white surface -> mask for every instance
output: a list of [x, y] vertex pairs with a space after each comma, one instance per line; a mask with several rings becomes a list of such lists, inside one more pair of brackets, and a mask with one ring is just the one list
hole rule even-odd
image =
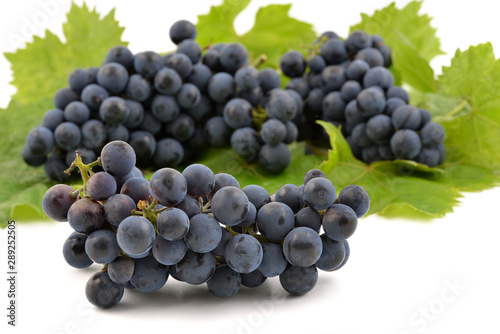
[[[326, 333], [349, 334], [374, 333], [394, 334], [433, 333], [500, 333], [498, 318], [500, 292], [498, 263], [500, 226], [497, 210], [500, 188], [476, 194], [467, 194], [461, 205], [443, 219], [423, 223], [370, 217], [361, 221], [357, 232], [350, 240], [351, 258], [346, 267], [335, 273], [320, 272], [319, 282], [312, 292], [300, 298], [288, 297], [276, 279], [270, 279], [261, 287], [254, 289], [242, 288], [236, 296], [226, 300], [217, 299], [208, 292], [205, 285], [192, 286], [170, 279], [161, 291], [151, 294], [127, 291], [121, 303], [112, 309], [104, 311], [91, 307], [86, 300], [84, 290], [86, 281], [99, 267], [79, 271], [66, 265], [61, 254], [62, 245], [71, 230], [67, 223], [18, 224], [19, 277], [18, 326], [15, 330], [5, 325], [6, 279], [0, 279], [1, 333], [16, 333], [100, 333], [118, 330], [123, 333], [169, 332], [182, 333]], [[206, 12], [211, 5], [220, 1], [176, 1], [174, 7], [159, 1], [94, 1], [86, 2], [103, 14], [117, 5], [116, 16], [126, 28], [124, 38], [129, 41], [132, 51], [173, 49], [167, 35], [170, 24], [180, 18], [195, 20], [197, 14]], [[437, 73], [447, 63], [457, 47], [464, 49], [473, 44], [492, 41], [498, 53], [500, 38], [498, 33], [497, 12], [490, 1], [458, 1], [451, 5], [447, 1], [429, 0], [423, 4], [423, 11], [434, 17], [433, 25], [437, 27], [443, 49], [448, 55], [437, 57], [432, 63]], [[370, 12], [386, 5], [388, 1], [372, 1], [328, 2], [316, 0], [284, 1], [254, 0], [246, 11], [237, 18], [237, 32], [243, 32], [251, 27], [254, 14], [259, 6], [271, 3], [293, 3], [291, 15], [314, 24], [317, 31], [334, 30], [345, 36], [350, 25], [359, 22], [359, 11]], [[13, 34], [21, 35], [26, 22], [42, 11], [42, 4], [56, 0], [0, 2], [0, 52], [13, 51], [17, 48], [8, 39]], [[8, 62], [0, 56], [0, 106], [5, 107], [15, 89], [8, 85], [10, 74]], [[43, 27], [60, 34], [69, 4], [68, 0], [57, 0], [57, 8]], [[3, 278], [5, 274], [5, 231], [0, 231], [0, 258]], [[400, 6], [408, 1], [397, 1]]]

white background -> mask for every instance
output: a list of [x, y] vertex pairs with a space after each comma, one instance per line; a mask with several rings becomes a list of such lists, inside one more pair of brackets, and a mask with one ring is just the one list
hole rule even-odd
[[[6, 269], [2, 269], [0, 289], [0, 329], [9, 333], [99, 333], [117, 331], [122, 333], [155, 332], [198, 333], [326, 333], [349, 334], [373, 333], [396, 334], [431, 333], [499, 333], [500, 272], [498, 266], [500, 223], [498, 216], [499, 188], [475, 194], [466, 194], [454, 212], [441, 219], [423, 222], [381, 218], [374, 216], [361, 220], [356, 233], [350, 240], [352, 258], [342, 270], [332, 273], [321, 272], [316, 288], [306, 296], [295, 298], [289, 296], [282, 290], [277, 279], [270, 279], [261, 287], [254, 289], [242, 288], [237, 295], [229, 299], [218, 299], [209, 293], [205, 285], [193, 286], [178, 282], [170, 278], [164, 289], [152, 294], [128, 291], [119, 305], [109, 310], [96, 309], [87, 302], [84, 293], [85, 282], [99, 267], [77, 270], [67, 266], [61, 254], [62, 244], [71, 231], [65, 223], [48, 223], [18, 224], [18, 326], [15, 330], [6, 325]], [[168, 37], [169, 25], [181, 18], [196, 21], [196, 15], [207, 12], [210, 6], [221, 1], [97, 1], [86, 2], [103, 14], [117, 6], [116, 17], [126, 29], [123, 38], [128, 41], [133, 53], [148, 49], [164, 51], [174, 49]], [[470, 45], [491, 41], [498, 52], [500, 41], [498, 11], [489, 0], [456, 1], [426, 0], [422, 11], [432, 16], [446, 55], [437, 57], [432, 63], [435, 72], [440, 73], [442, 65], [447, 65], [456, 48], [466, 49]], [[345, 37], [351, 24], [359, 23], [359, 12], [371, 12], [386, 5], [388, 1], [254, 0], [236, 20], [236, 31], [243, 33], [251, 27], [257, 7], [271, 3], [292, 3], [291, 16], [313, 23], [317, 31], [334, 30]], [[37, 35], [46, 28], [61, 36], [69, 0], [1, 1], [0, 6], [0, 52], [13, 51], [18, 47], [8, 38], [14, 34], [22, 36], [27, 22], [43, 11], [43, 4], [50, 2], [56, 4], [49, 20], [38, 28]], [[6, 58], [0, 57], [0, 106], [5, 107], [15, 89], [7, 83], [12, 79]], [[0, 232], [0, 267], [5, 268], [5, 231]], [[396, 1], [400, 7], [408, 1]]]

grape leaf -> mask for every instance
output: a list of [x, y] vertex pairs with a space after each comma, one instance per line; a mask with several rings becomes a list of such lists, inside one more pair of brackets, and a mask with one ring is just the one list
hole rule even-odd
[[251, 59], [256, 59], [262, 54], [266, 55], [267, 59], [264, 66], [278, 68], [281, 55], [291, 49], [295, 49], [300, 48], [305, 45], [310, 45], [312, 41], [316, 38], [312, 25], [292, 18], [288, 15], [291, 5], [270, 5], [259, 9], [256, 15], [255, 23], [252, 29], [240, 37], [235, 31], [233, 25], [234, 20], [239, 13], [249, 4], [249, 0], [235, 2], [229, 0], [225, 0], [222, 5], [212, 7], [209, 14], [199, 16], [197, 25], [198, 33], [197, 40], [202, 46], [206, 46], [214, 42], [239, 42], [247, 47]]
[[[251, 184], [257, 184], [265, 188], [271, 194], [275, 193], [282, 185], [289, 183], [299, 185], [303, 183], [304, 174], [310, 169], [317, 168], [323, 159], [317, 156], [310, 156], [304, 157], [305, 142], [288, 145], [292, 154], [292, 160], [290, 164], [283, 172], [278, 174], [267, 171], [258, 163], [247, 164], [232, 148], [218, 148], [212, 147], [206, 154], [195, 162], [206, 165], [212, 169], [216, 173], [228, 173], [234, 176], [239, 182], [241, 187]], [[149, 179], [152, 174], [151, 172], [144, 176]], [[181, 172], [183, 168], [178, 168]]]
[[12, 66], [14, 79], [11, 83], [18, 89], [14, 98], [21, 102], [25, 103], [49, 96], [53, 96], [57, 90], [67, 85], [67, 78], [72, 69], [91, 66], [99, 66], [109, 48], [116, 45], [127, 45], [119, 39], [125, 30], [114, 20], [114, 9], [101, 19], [95, 9], [90, 10], [85, 3], [81, 8], [73, 4], [67, 16], [67, 22], [62, 26], [66, 41], [64, 44], [56, 35], [47, 30], [43, 38], [35, 36], [32, 43], [28, 43], [24, 49], [17, 50], [17, 52], [4, 54]]
[[428, 63], [432, 58], [443, 53], [440, 48], [440, 41], [435, 35], [436, 29], [431, 26], [431, 19], [427, 14], [419, 15], [422, 1], [412, 1], [401, 9], [397, 9], [394, 2], [382, 9], [375, 11], [373, 15], [361, 14], [361, 22], [351, 27], [349, 31], [363, 30], [370, 34], [377, 34], [383, 37], [387, 45], [392, 49], [393, 71], [397, 78], [401, 77], [403, 82], [423, 91], [431, 92], [436, 90], [434, 79], [434, 74]]
[[46, 178], [43, 168], [33, 168], [26, 165], [20, 156], [26, 135], [31, 129], [39, 124], [45, 111], [53, 107], [52, 98], [57, 89], [66, 86], [67, 75], [76, 67], [99, 66], [111, 46], [127, 44], [119, 40], [123, 30], [114, 19], [114, 10], [101, 19], [95, 10], [91, 10], [84, 4], [81, 8], [74, 4], [67, 16], [69, 21], [64, 25], [65, 43], [48, 30], [43, 38], [34, 36], [34, 41], [26, 45], [26, 48], [13, 53], [6, 54], [7, 59], [11, 62], [14, 73], [14, 84], [18, 90], [6, 109], [0, 109], [0, 132], [8, 135], [0, 147], [0, 168], [2, 172], [0, 176], [0, 227], [5, 227], [7, 220], [23, 218], [40, 219], [44, 217], [41, 207], [41, 200], [44, 193], [53, 183]]

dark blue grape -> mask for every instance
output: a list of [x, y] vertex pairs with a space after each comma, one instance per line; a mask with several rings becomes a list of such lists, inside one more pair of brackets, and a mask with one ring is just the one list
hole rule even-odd
[[64, 173], [68, 166], [65, 162], [63, 157], [54, 153], [46, 160], [44, 167], [44, 171], [47, 177], [52, 180], [59, 182], [68, 182], [70, 179], [69, 175]]
[[176, 52], [179, 54], [184, 54], [188, 56], [193, 64], [194, 64], [198, 63], [201, 59], [202, 50], [199, 44], [193, 40], [189, 39], [186, 39], [178, 43], [177, 50]]
[[303, 184], [305, 185], [311, 180], [318, 177], [321, 178], [326, 178], [326, 174], [321, 170], [317, 169], [311, 169], [305, 174], [303, 180]]
[[374, 144], [367, 147], [363, 147], [362, 149], [361, 156], [361, 160], [362, 160], [367, 163], [370, 164], [374, 162], [383, 160], [379, 153], [378, 146], [379, 145]]
[[422, 144], [425, 145], [436, 146], [443, 143], [445, 138], [445, 131], [443, 127], [438, 123], [432, 122], [428, 123], [421, 129], [420, 136], [422, 140]]
[[419, 110], [415, 107], [410, 105], [405, 105], [397, 108], [393, 113], [391, 117], [393, 126], [396, 130], [403, 129], [418, 130], [421, 126], [421, 118]]
[[366, 32], [357, 30], [351, 33], [345, 41], [345, 47], [347, 51], [350, 55], [354, 55], [356, 54], [361, 50], [369, 47], [373, 44], [371, 38]]
[[331, 92], [327, 94], [323, 100], [322, 105], [323, 115], [323, 119], [330, 121], [343, 121], [345, 117], [344, 115], [345, 107], [346, 106], [345, 101], [342, 97], [341, 93], [334, 91], [336, 92]]
[[106, 130], [102, 122], [92, 119], [83, 124], [81, 128], [82, 138], [81, 142], [83, 147], [90, 149], [98, 150], [106, 143], [107, 135]]
[[348, 66], [345, 73], [347, 78], [347, 79], [362, 82], [364, 76], [370, 69], [370, 65], [365, 61], [360, 59], [356, 59], [351, 62]]
[[110, 279], [114, 282], [118, 284], [125, 284], [129, 282], [133, 274], [135, 267], [134, 260], [128, 257], [124, 256], [119, 256], [112, 262], [108, 264], [107, 271]]
[[210, 68], [205, 65], [201, 64], [195, 64], [193, 67], [192, 71], [188, 78], [186, 79], [188, 83], [191, 83], [195, 85], [200, 91], [201, 93], [206, 92], [208, 85], [210, 79], [212, 75]]
[[305, 267], [300, 267], [289, 265], [285, 270], [279, 277], [281, 285], [286, 291], [292, 295], [300, 296], [305, 294], [312, 290], [316, 284], [318, 279], [318, 275], [317, 270], [315, 266]]
[[77, 232], [73, 232], [68, 238], [65, 242], [63, 248], [63, 255], [67, 263], [71, 266], [78, 269], [86, 268], [93, 264], [93, 262], [85, 252], [85, 243], [87, 239], [87, 235]]
[[370, 198], [366, 190], [362, 187], [358, 185], [348, 185], [341, 190], [338, 197], [338, 203], [346, 205], [352, 208], [357, 216], [359, 218], [363, 216], [368, 212], [370, 205]]
[[390, 117], [391, 117], [395, 110], [400, 107], [403, 106], [407, 105], [406, 104], [403, 100], [397, 97], [391, 97], [386, 100], [386, 106], [384, 112], [384, 113]]
[[290, 163], [292, 158], [291, 153], [286, 144], [282, 143], [277, 144], [279, 145], [272, 146], [267, 144], [263, 145], [259, 153], [259, 161], [263, 167], [267, 170], [271, 172], [278, 173], [284, 170]]
[[437, 148], [427, 147], [423, 147], [418, 155], [415, 160], [420, 163], [424, 164], [430, 167], [434, 167], [437, 166], [440, 158], [440, 154]]
[[121, 249], [129, 256], [134, 258], [138, 258], [151, 249], [156, 237], [155, 229], [149, 220], [143, 217], [137, 216], [131, 216], [124, 219], [119, 225], [117, 231], [117, 242]]
[[258, 209], [257, 216], [257, 223], [260, 233], [267, 238], [274, 241], [282, 240], [294, 226], [295, 221], [295, 217], [293, 212], [286, 204], [278, 202], [271, 202]]
[[286, 144], [290, 144], [293, 142], [297, 141], [299, 134], [299, 132], [297, 126], [291, 121], [287, 121], [289, 122], [286, 122], [287, 133], [285, 139], [282, 141]]
[[97, 74], [97, 80], [98, 84], [106, 89], [109, 93], [117, 94], [123, 91], [127, 85], [129, 77], [127, 69], [123, 65], [116, 63], [111, 62], [102, 65], [99, 70]]
[[176, 71], [182, 79], [186, 79], [191, 75], [193, 68], [193, 64], [191, 60], [187, 55], [181, 53], [177, 53], [172, 55], [164, 62], [166, 66]]
[[260, 132], [260, 136], [263, 142], [270, 145], [276, 145], [282, 142], [285, 138], [287, 133], [287, 129], [285, 124], [281, 121], [276, 119], [270, 119], [265, 121], [262, 126]]
[[252, 126], [252, 105], [247, 101], [243, 99], [239, 98], [234, 98], [227, 102], [224, 108], [223, 115], [225, 121], [229, 127], [235, 129]]
[[[152, 112], [148, 111], [146, 111], [143, 116], [143, 119], [141, 123], [137, 128], [137, 130], [141, 130], [145, 131], [154, 136], [158, 135], [162, 129], [162, 121], [155, 116]], [[142, 151], [137, 153], [142, 154]]]
[[263, 258], [261, 263], [258, 268], [262, 275], [266, 277], [275, 277], [281, 274], [285, 270], [287, 266], [287, 262], [283, 254], [283, 247], [277, 243], [267, 242], [263, 242], [262, 245], [263, 254]]
[[310, 207], [315, 210], [323, 210], [329, 208], [334, 202], [336, 198], [336, 191], [335, 187], [331, 181], [325, 178], [321, 177], [316, 177], [307, 182], [304, 187], [304, 199], [306, 204]]
[[213, 75], [210, 79], [207, 89], [208, 94], [212, 100], [219, 103], [223, 103], [233, 97], [236, 92], [236, 87], [235, 82], [233, 78], [230, 74], [224, 72], [220, 72]]
[[362, 90], [362, 88], [359, 82], [354, 80], [347, 80], [343, 85], [340, 90], [340, 93], [344, 101], [348, 102], [355, 99]]
[[[160, 213], [158, 217], [157, 226], [158, 234], [167, 240], [173, 241], [181, 239], [185, 237], [189, 230], [190, 226], [190, 221], [188, 216], [185, 212], [180, 209], [176, 208], [170, 208]], [[198, 208], [198, 214], [199, 212], [199, 206]]]
[[233, 73], [242, 66], [247, 63], [248, 57], [248, 53], [246, 49], [242, 44], [238, 43], [230, 43], [225, 46], [220, 53], [220, 61], [223, 68], [228, 72]]
[[324, 68], [326, 67], [326, 63], [324, 58], [322, 56], [318, 55], [312, 57], [308, 60], [307, 64], [309, 68], [312, 73], [321, 73]]
[[277, 190], [275, 197], [275, 201], [283, 203], [287, 205], [291, 208], [294, 213], [296, 213], [303, 208], [305, 203], [303, 193], [301, 189], [297, 186], [293, 184], [285, 184]]
[[217, 221], [213, 216], [206, 214], [198, 214], [191, 218], [189, 230], [184, 239], [187, 246], [192, 250], [198, 253], [207, 253], [215, 249], [220, 242], [222, 237], [220, 226]]
[[[339, 39], [329, 39], [321, 45], [320, 49], [320, 53], [321, 57], [325, 60], [326, 64], [331, 65], [336, 65], [341, 63], [347, 59], [346, 50], [344, 43]], [[315, 72], [318, 73], [320, 72]]]
[[322, 72], [323, 89], [327, 92], [336, 91], [340, 90], [340, 89], [346, 80], [345, 71], [341, 66], [335, 65], [330, 65], [325, 68]]
[[385, 144], [383, 145], [378, 145], [378, 153], [381, 159], [384, 160], [395, 160], [396, 157], [392, 151], [390, 144]]
[[199, 103], [194, 107], [189, 109], [184, 110], [185, 114], [189, 115], [196, 123], [204, 123], [207, 121], [211, 114], [212, 110], [212, 103], [209, 97], [203, 94], [201, 94]]
[[196, 129], [196, 125], [194, 120], [188, 115], [184, 114], [180, 114], [177, 118], [165, 124], [165, 132], [167, 135], [172, 137], [179, 141], [184, 142], [191, 138], [195, 133]]
[[266, 110], [269, 117], [278, 119], [284, 122], [290, 121], [295, 118], [299, 111], [297, 104], [291, 94], [286, 91], [278, 90], [274, 90], [271, 94], [266, 104]]
[[190, 196], [195, 197], [205, 197], [209, 195], [212, 191], [215, 185], [215, 180], [213, 172], [207, 166], [199, 164], [192, 164], [184, 169], [182, 173], [187, 183], [187, 192]]
[[318, 233], [321, 227], [321, 214], [314, 210], [309, 207], [306, 207], [299, 210], [295, 217], [295, 227], [308, 227], [312, 229]]
[[320, 257], [323, 249], [322, 241], [317, 232], [310, 228], [306, 227], [297, 227], [288, 233], [284, 240], [283, 247], [283, 252], [288, 262], [295, 266], [304, 267], [308, 267], [315, 264]]
[[360, 59], [365, 61], [371, 66], [369, 67], [382, 66], [384, 65], [384, 58], [382, 54], [378, 49], [370, 47], [368, 47], [361, 50], [356, 54], [355, 59]]
[[386, 101], [383, 92], [375, 87], [366, 88], [359, 93], [356, 99], [358, 108], [361, 115], [365, 117], [370, 117], [379, 114], [383, 112], [386, 106]]
[[117, 284], [112, 281], [109, 276], [107, 272], [98, 272], [89, 279], [86, 285], [85, 291], [88, 301], [95, 306], [103, 308], [109, 308], [119, 303], [123, 296], [124, 290], [124, 286], [121, 284]]
[[[52, 149], [54, 146], [54, 135], [51, 130], [47, 128], [42, 126], [38, 126], [29, 132], [26, 138], [26, 147], [32, 155], [37, 156], [45, 156], [52, 151]], [[64, 139], [61, 137], [61, 133], [59, 133], [59, 140]]]
[[89, 179], [87, 183], [87, 190], [91, 198], [97, 201], [101, 201], [105, 200], [116, 193], [117, 185], [115, 179], [109, 174], [105, 172], [99, 172], [92, 175]]
[[175, 97], [171, 96], [160, 95], [156, 95], [153, 99], [151, 105], [151, 110], [154, 116], [161, 122], [168, 122], [173, 120], [180, 115], [180, 107]]
[[329, 238], [333, 240], [340, 241], [348, 238], [353, 235], [357, 227], [357, 216], [354, 210], [350, 207], [346, 205], [342, 204], [333, 204], [323, 215], [322, 222], [323, 228], [326, 234]]
[[[127, 97], [135, 101], [141, 102], [147, 100], [151, 94], [151, 89], [150, 84], [142, 75], [138, 74], [131, 75], [127, 86], [125, 90]], [[162, 92], [160, 91], [157, 86], [158, 91]], [[156, 80], [155, 83], [156, 85]]]
[[217, 147], [223, 147], [229, 144], [231, 135], [231, 130], [221, 116], [216, 116], [211, 118], [205, 123], [204, 128], [205, 134], [207, 138], [210, 145]]
[[322, 242], [323, 248], [321, 255], [317, 262], [315, 264], [316, 267], [324, 271], [333, 271], [337, 269], [343, 262], [346, 256], [346, 251], [344, 245], [344, 241], [336, 241], [329, 238], [326, 234], [322, 234], [320, 238]]
[[262, 247], [258, 240], [252, 236], [244, 234], [240, 234], [233, 237], [227, 244], [225, 250], [225, 258], [230, 268], [239, 273], [249, 273], [257, 269], [262, 262], [263, 254]]
[[142, 200], [146, 201], [150, 201], [149, 194], [149, 181], [148, 181], [142, 177], [133, 177], [125, 182], [122, 186], [120, 192], [121, 194], [129, 196], [133, 200], [135, 204]]
[[179, 204], [187, 193], [187, 182], [182, 174], [174, 169], [168, 168], [162, 168], [153, 174], [150, 180], [150, 195], [158, 200], [159, 203], [166, 206], [173, 206]]
[[387, 90], [394, 85], [394, 78], [391, 72], [386, 68], [382, 66], [376, 66], [367, 71], [363, 78], [363, 83], [364, 87], [378, 86], [385, 90]]
[[423, 127], [428, 123], [431, 121], [432, 116], [430, 112], [426, 109], [419, 109], [419, 111], [421, 118], [421, 126]]
[[188, 83], [184, 83], [181, 87], [177, 94], [177, 101], [180, 106], [187, 109], [194, 107], [199, 103], [201, 96], [200, 90], [194, 84]]
[[235, 80], [237, 87], [241, 90], [252, 90], [259, 86], [261, 80], [259, 75], [259, 71], [254, 67], [246, 66], [248, 67], [243, 67], [236, 71], [235, 76]]
[[92, 110], [99, 110], [100, 105], [105, 99], [109, 97], [109, 93], [103, 87], [96, 84], [88, 84], [83, 90], [81, 96], [81, 100]]
[[260, 85], [264, 93], [265, 93], [281, 86], [281, 79], [279, 75], [275, 70], [270, 68], [262, 69], [259, 73], [260, 81]]
[[320, 88], [315, 88], [310, 90], [308, 95], [305, 101], [306, 110], [310, 109], [311, 110], [315, 112], [315, 116], [317, 113], [321, 112], [322, 108], [323, 101], [325, 97], [325, 95], [324, 91]]
[[233, 226], [242, 222], [245, 218], [248, 212], [249, 200], [245, 193], [237, 187], [227, 186], [218, 190], [212, 198], [211, 205], [212, 211], [216, 219], [221, 223], [227, 226]]
[[182, 80], [178, 73], [174, 70], [170, 68], [163, 68], [156, 73], [154, 83], [156, 88], [159, 92], [163, 94], [172, 95], [178, 92], [181, 88], [182, 84]]
[[240, 128], [233, 132], [231, 136], [230, 142], [232, 147], [235, 152], [244, 157], [247, 162], [252, 162], [256, 160], [258, 156], [261, 146], [256, 130], [250, 127], [243, 127], [245, 128]]
[[64, 88], [60, 89], [55, 93], [53, 101], [55, 107], [62, 110], [71, 102], [79, 100], [79, 94], [78, 94], [70, 88], [66, 87], [68, 88]]
[[164, 138], [157, 142], [156, 149], [153, 158], [154, 163], [157, 168], [170, 167], [179, 165], [184, 157], [185, 152], [183, 147], [180, 142], [174, 139], [170, 138]]
[[84, 198], [75, 202], [69, 209], [67, 214], [67, 218], [70, 225], [75, 231], [82, 233], [88, 234], [100, 228], [104, 222], [105, 218], [104, 210], [101, 204], [89, 198]]
[[421, 141], [419, 135], [415, 131], [411, 130], [398, 130], [392, 137], [390, 142], [391, 148], [397, 158], [402, 159], [412, 159], [416, 157], [419, 153], [421, 148]]
[[258, 185], [249, 185], [241, 189], [246, 194], [249, 201], [255, 206], [257, 211], [258, 211], [266, 204], [271, 202], [270, 196], [266, 189]]
[[302, 107], [302, 100], [306, 98], [309, 92], [310, 88], [308, 83], [306, 79], [302, 78], [292, 78], [286, 85], [285, 87], [287, 92], [294, 92], [298, 93], [298, 101], [300, 104], [299, 110], [300, 109], [301, 111]]
[[153, 244], [152, 253], [155, 259], [160, 263], [168, 266], [173, 265], [179, 262], [185, 256], [187, 249], [186, 243], [182, 240], [169, 241], [160, 236], [158, 236]]
[[207, 282], [213, 275], [215, 271], [216, 267], [216, 261], [211, 253], [202, 253], [204, 254], [197, 253], [191, 250], [187, 250], [185, 257], [181, 261], [175, 265], [175, 269], [179, 277], [181, 280], [190, 284], [201, 284]]
[[126, 127], [122, 124], [118, 124], [118, 125], [111, 126], [107, 128], [107, 140], [109, 141], [113, 141], [117, 140], [122, 141], [128, 141], [130, 134], [128, 128]]
[[112, 48], [107, 52], [104, 62], [107, 63], [118, 63], [124, 66], [125, 68], [130, 69], [133, 67], [134, 57], [132, 53], [127, 47], [123, 46], [116, 46]]
[[389, 143], [390, 139], [394, 132], [394, 130], [390, 116], [385, 115], [381, 114], [370, 118], [366, 124], [365, 130], [368, 138], [375, 143], [380, 144], [384, 144]]
[[148, 79], [153, 78], [158, 71], [163, 67], [163, 60], [160, 55], [155, 52], [151, 51], [147, 51], [136, 54], [134, 57], [134, 66], [135, 72], [140, 74], [144, 77]]
[[125, 142], [121, 141], [114, 141], [105, 145], [101, 152], [101, 160], [102, 166], [105, 171], [113, 176], [118, 177], [122, 177], [130, 173], [134, 167], [136, 160], [136, 156], [134, 150], [130, 145]]
[[306, 67], [306, 61], [304, 57], [301, 53], [294, 51], [290, 51], [281, 56], [280, 63], [280, 68], [283, 74], [291, 78], [295, 78], [300, 77], [304, 74]]
[[239, 273], [232, 270], [229, 266], [224, 264], [217, 267], [213, 276], [208, 280], [207, 284], [209, 291], [217, 297], [221, 298], [225, 298], [230, 297], [234, 295], [239, 291], [241, 283], [241, 277]]
[[57, 126], [63, 122], [64, 122], [64, 114], [63, 110], [59, 109], [51, 109], [44, 114], [41, 125], [44, 127], [48, 128], [49, 130], [54, 131]]
[[402, 99], [406, 104], [409, 104], [409, 100], [410, 100], [408, 92], [403, 88], [399, 86], [393, 86], [388, 89], [386, 93], [386, 97], [387, 99], [395, 97]]
[[193, 23], [189, 21], [185, 20], [179, 20], [174, 23], [170, 28], [169, 33], [170, 38], [174, 44], [178, 44], [185, 40], [194, 40], [197, 34], [197, 30]]
[[120, 249], [116, 240], [116, 235], [114, 232], [107, 230], [97, 230], [89, 235], [85, 243], [85, 252], [93, 262], [97, 263], [106, 264], [111, 262], [119, 256]]
[[159, 263], [152, 254], [146, 256], [146, 257], [134, 260], [134, 272], [130, 280], [134, 287], [140, 291], [147, 292], [152, 292], [160, 289], [166, 282], [168, 278], [169, 267]]
[[30, 149], [26, 146], [24, 146], [22, 150], [22, 155], [21, 153], [24, 162], [28, 165], [32, 167], [37, 167], [43, 165], [47, 160], [47, 156], [36, 156], [31, 153]]
[[64, 122], [57, 126], [54, 132], [54, 137], [55, 141], [59, 147], [65, 150], [70, 150], [76, 148], [80, 144], [82, 137], [81, 132], [79, 127], [73, 123], [68, 122]]
[[243, 227], [248, 227], [254, 224], [255, 222], [257, 212], [255, 207], [250, 201], [248, 204], [248, 211], [245, 217], [242, 222], [238, 224], [238, 226]]
[[180, 209], [187, 214], [188, 217], [191, 218], [196, 215], [200, 213], [201, 213], [200, 205], [198, 201], [194, 198], [187, 195], [186, 195], [182, 201], [182, 202], [177, 205], [176, 204], [176, 208]]
[[136, 204], [132, 198], [126, 195], [122, 194], [116, 194], [109, 197], [103, 205], [106, 219], [110, 224], [116, 227], [126, 218], [132, 215], [132, 211], [136, 208]]
[[79, 68], [73, 70], [70, 74], [68, 78], [68, 84], [71, 90], [77, 93], [81, 92], [85, 86], [93, 82], [92, 78], [87, 70]]
[[241, 284], [247, 287], [253, 288], [261, 285], [266, 281], [267, 277], [263, 276], [261, 272], [258, 270], [252, 271], [254, 272], [244, 274], [240, 274], [241, 278]]

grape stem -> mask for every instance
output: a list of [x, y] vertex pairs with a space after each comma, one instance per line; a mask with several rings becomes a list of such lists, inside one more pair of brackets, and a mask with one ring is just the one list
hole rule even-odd
[[266, 60], [267, 62], [267, 56], [265, 54], [261, 54], [252, 62], [251, 66], [257, 69], [265, 63]]
[[83, 182], [83, 186], [76, 191], [77, 194], [72, 193], [71, 196], [75, 198], [83, 191], [84, 197], [89, 197], [87, 190], [87, 184], [89, 179], [94, 173], [92, 170], [92, 168], [98, 165], [101, 165], [101, 159], [100, 157], [94, 162], [88, 164], [84, 164], [82, 160], [81, 155], [77, 150], [75, 159], [67, 170], [64, 171], [65, 174], [70, 175], [72, 171], [76, 168], [78, 168], [80, 172]]

